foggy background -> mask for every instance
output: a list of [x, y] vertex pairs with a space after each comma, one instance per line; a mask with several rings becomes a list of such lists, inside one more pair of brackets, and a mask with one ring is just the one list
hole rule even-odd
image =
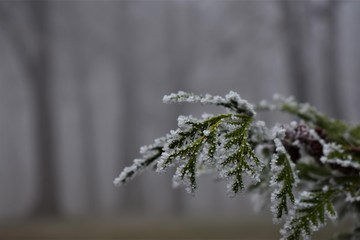
[[[355, 124], [360, 120], [359, 100], [360, 54], [360, 1], [309, 0], [295, 1], [274, 0], [252, 1], [170, 0], [154, 1], [10, 1], [0, 0], [0, 223], [16, 220], [28, 221], [39, 217], [68, 218], [80, 217], [93, 218], [104, 217], [123, 218], [131, 216], [138, 218], [189, 216], [216, 218], [229, 217], [241, 220], [253, 215], [251, 199], [241, 196], [231, 199], [227, 196], [224, 183], [216, 183], [209, 177], [201, 178], [195, 197], [190, 196], [182, 189], [171, 189], [171, 172], [161, 176], [149, 170], [122, 189], [114, 187], [112, 181], [136, 157], [140, 146], [152, 143], [153, 139], [159, 137], [176, 128], [176, 117], [181, 114], [199, 115], [203, 112], [214, 112], [212, 108], [183, 105], [166, 105], [162, 103], [163, 95], [180, 90], [223, 95], [232, 90], [252, 102], [268, 99], [276, 92], [286, 96], [293, 95], [299, 100], [309, 102], [325, 113]], [[265, 120], [275, 121], [280, 118], [275, 114], [264, 116]]]

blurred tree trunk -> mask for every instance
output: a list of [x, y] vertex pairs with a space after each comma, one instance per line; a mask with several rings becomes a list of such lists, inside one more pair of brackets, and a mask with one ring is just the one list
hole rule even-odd
[[86, 62], [85, 58], [86, 54], [75, 52], [74, 57], [76, 60], [77, 67], [76, 70], [77, 81], [76, 79], [77, 98], [79, 103], [79, 109], [80, 113], [79, 115], [81, 124], [80, 125], [81, 146], [82, 148], [81, 150], [85, 175], [87, 199], [88, 203], [88, 208], [90, 212], [94, 212], [98, 206], [98, 198], [99, 188], [98, 179], [96, 175], [96, 165], [97, 153], [95, 144], [94, 121], [94, 116], [89, 78], [88, 74], [88, 70], [86, 66]]
[[339, 83], [341, 83], [339, 79], [340, 75], [339, 76], [338, 45], [338, 11], [340, 2], [336, 0], [326, 0], [315, 5], [316, 1], [312, 4], [315, 15], [318, 19], [324, 26], [324, 30], [322, 33], [324, 42], [322, 46], [321, 52], [323, 65], [323, 73], [324, 81], [326, 84], [326, 89], [325, 100], [328, 104], [329, 108], [329, 113], [332, 117], [339, 118], [343, 117], [344, 114], [341, 106], [341, 102], [340, 95], [341, 89]]
[[[123, 119], [123, 124], [120, 130], [120, 137], [124, 145], [123, 152], [118, 155], [122, 157], [121, 161], [127, 165], [131, 165], [135, 156], [138, 153], [139, 135], [141, 135], [138, 131], [136, 127], [139, 123], [138, 118], [142, 116], [138, 109], [132, 104], [139, 104], [137, 93], [138, 85], [137, 86], [136, 67], [136, 52], [135, 50], [136, 38], [134, 38], [136, 24], [132, 16], [132, 11], [136, 6], [136, 4], [132, 5], [132, 1], [121, 1], [119, 7], [120, 38], [121, 46], [119, 60], [119, 69], [121, 78], [120, 91], [122, 102], [122, 111], [120, 111], [121, 116]], [[136, 179], [132, 184], [132, 186], [124, 189], [124, 194], [122, 198], [123, 209], [130, 213], [141, 212], [144, 210], [144, 195], [141, 190], [142, 188], [141, 179]], [[146, 23], [145, 25], [141, 27], [146, 27]]]
[[[283, 24], [285, 32], [285, 39], [288, 57], [288, 65], [295, 95], [300, 101], [314, 101], [314, 94], [321, 94], [320, 100], [324, 102], [323, 111], [332, 116], [338, 118], [342, 117], [343, 113], [340, 100], [341, 92], [339, 77], [338, 48], [338, 6], [340, 2], [336, 0], [328, 0], [320, 1], [306, 0], [302, 1], [280, 0], [283, 16]], [[319, 82], [321, 84], [316, 86]]]
[[295, 1], [281, 0], [280, 2], [283, 15], [283, 26], [284, 30], [288, 64], [289, 72], [291, 81], [293, 85], [293, 90], [296, 97], [299, 101], [309, 101], [309, 97], [308, 90], [311, 84], [311, 80], [309, 74], [309, 70], [307, 66], [306, 51], [306, 39], [307, 35], [306, 31], [306, 22], [309, 18], [303, 14], [309, 14], [305, 11], [301, 11], [306, 7], [306, 1]]
[[[32, 1], [25, 4], [19, 4], [15, 2], [3, 2], [0, 6], [3, 27], [7, 34], [25, 74], [29, 81], [28, 84], [33, 103], [34, 117], [34, 129], [37, 164], [37, 182], [38, 192], [36, 202], [32, 215], [50, 216], [59, 214], [58, 188], [56, 178], [54, 147], [54, 121], [52, 113], [51, 80], [50, 31], [50, 2], [46, 1]], [[19, 7], [25, 7], [25, 12], [29, 22], [20, 22], [16, 15]], [[22, 24], [28, 27], [31, 36], [27, 36]], [[32, 46], [29, 40], [32, 36], [36, 43]]]
[[37, 46], [37, 54], [33, 59], [29, 59], [29, 76], [31, 79], [31, 85], [34, 99], [35, 121], [35, 128], [37, 139], [38, 174], [37, 185], [39, 190], [38, 197], [34, 210], [34, 215], [42, 215], [49, 216], [59, 214], [58, 187], [56, 172], [54, 141], [54, 122], [52, 110], [53, 106], [51, 87], [51, 51], [50, 26], [51, 22], [50, 17], [50, 2], [45, 1], [37, 1], [29, 2], [34, 22], [34, 31], [38, 39]]
[[[71, 53], [74, 64], [74, 74], [75, 76], [74, 87], [76, 91], [76, 98], [78, 106], [80, 124], [79, 125], [81, 161], [83, 168], [85, 183], [84, 185], [86, 193], [85, 199], [89, 213], [95, 213], [99, 204], [99, 180], [97, 174], [97, 159], [99, 157], [95, 141], [95, 112], [91, 86], [90, 69], [91, 59], [93, 54], [92, 49], [93, 40], [88, 40], [84, 42], [84, 37], [87, 33], [83, 25], [77, 22], [74, 27], [70, 37], [73, 44], [69, 47], [72, 47]], [[76, 3], [75, 7], [73, 7], [78, 18], [82, 18], [83, 10], [83, 3]], [[87, 21], [83, 20], [88, 24], [92, 24]]]

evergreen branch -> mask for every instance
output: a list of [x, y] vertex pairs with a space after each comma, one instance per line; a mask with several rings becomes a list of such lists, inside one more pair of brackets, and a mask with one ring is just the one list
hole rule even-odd
[[326, 216], [331, 219], [334, 219], [338, 216], [333, 205], [332, 201], [337, 191], [333, 189], [329, 189], [329, 186], [325, 186], [321, 189], [316, 190], [309, 192], [302, 192], [300, 201], [296, 205], [294, 211], [286, 223], [281, 231], [281, 233], [285, 239], [292, 240], [296, 240], [302, 238], [300, 237], [306, 238], [310, 236], [312, 232], [316, 231], [325, 224], [326, 220]]
[[270, 182], [270, 186], [276, 187], [271, 194], [271, 204], [272, 202], [271, 210], [274, 215], [274, 221], [276, 222], [281, 219], [284, 213], [288, 214], [289, 210], [289, 206], [288, 199], [292, 205], [294, 203], [295, 199], [293, 191], [299, 181], [297, 175], [294, 164], [291, 160], [289, 155], [287, 154], [283, 145], [282, 144], [280, 139], [277, 138], [273, 140], [276, 147], [276, 150], [271, 161], [271, 168], [272, 176]]
[[149, 156], [141, 159], [135, 159], [133, 163], [133, 165], [126, 167], [124, 169], [117, 178], [114, 179], [114, 185], [119, 186], [123, 185], [127, 183], [137, 175], [141, 173], [144, 169], [151, 165], [160, 157], [163, 151], [162, 147], [158, 146], [151, 149], [152, 155]]
[[[257, 110], [280, 110], [297, 117], [303, 121], [299, 124], [293, 122], [282, 127], [276, 126], [269, 130], [262, 121], [254, 121], [255, 115], [254, 107], [235, 93], [231, 92], [224, 97], [181, 92], [164, 97], [165, 103], [194, 103], [208, 104], [225, 107], [228, 113], [204, 117], [200, 120], [192, 117], [179, 116], [178, 121], [178, 129], [162, 138], [155, 140], [155, 144], [141, 148], [142, 158], [134, 160], [133, 165], [124, 169], [118, 178], [114, 180], [115, 185], [122, 185], [126, 183], [146, 168], [156, 163], [157, 170], [161, 172], [171, 166], [177, 167], [173, 180], [174, 186], [184, 185], [189, 192], [193, 193], [197, 186], [197, 177], [204, 172], [217, 171], [221, 177], [229, 180], [228, 188], [232, 193], [236, 193], [245, 188], [244, 177], [249, 177], [256, 182], [249, 186], [247, 190], [256, 191], [264, 195], [271, 195], [271, 210], [274, 215], [274, 220], [287, 219], [281, 231], [283, 239], [293, 239], [308, 238], [315, 231], [325, 224], [326, 218], [334, 218], [337, 214], [334, 207], [334, 203], [343, 209], [340, 213], [360, 212], [360, 125], [353, 127], [341, 121], [332, 119], [321, 113], [312, 106], [295, 102], [292, 98], [286, 98], [277, 97], [278, 103], [270, 104], [263, 102], [256, 107]], [[294, 193], [299, 192], [299, 197]]]
[[232, 121], [228, 124], [235, 125], [239, 126], [234, 130], [230, 132], [225, 135], [226, 141], [224, 147], [228, 150], [234, 146], [236, 150], [225, 159], [221, 164], [222, 168], [225, 169], [224, 175], [229, 178], [232, 178], [232, 182], [229, 187], [233, 193], [237, 194], [236, 193], [244, 188], [242, 176], [245, 172], [256, 181], [260, 181], [259, 174], [263, 165], [262, 163], [255, 154], [252, 147], [248, 141], [248, 135], [249, 127], [252, 121], [252, 117], [237, 116], [241, 118], [241, 121]]
[[360, 203], [360, 178], [356, 175], [347, 175], [343, 176], [338, 176], [333, 178], [334, 181], [338, 187], [342, 189], [346, 197], [344, 201], [348, 204], [355, 203]]
[[[165, 168], [171, 165], [175, 159], [179, 158], [186, 158], [188, 154], [192, 154], [194, 151], [194, 144], [198, 142], [201, 147], [201, 143], [207, 143], [210, 145], [209, 152], [208, 151], [210, 157], [213, 157], [216, 150], [216, 133], [221, 122], [226, 119], [231, 118], [234, 114], [222, 114], [217, 116], [211, 117], [202, 121], [198, 121], [193, 119], [188, 118], [179, 122], [179, 129], [173, 132], [171, 137], [166, 146], [165, 146], [168, 150], [164, 152], [163, 156], [163, 160], [160, 164], [164, 168]], [[189, 128], [184, 131], [180, 130], [185, 126], [183, 124], [187, 125]], [[200, 147], [199, 147], [196, 152], [200, 151]]]
[[[299, 103], [295, 101], [293, 97], [286, 98], [279, 95], [274, 95], [274, 99], [275, 103], [270, 103], [264, 100], [258, 104], [255, 108], [260, 111], [267, 110], [273, 111], [274, 110], [279, 110], [288, 113], [301, 119], [314, 128], [318, 128], [325, 132], [328, 140], [330, 141], [334, 141], [343, 145], [355, 145], [360, 143], [360, 126], [351, 128], [349, 125], [342, 121], [335, 119], [329, 117], [319, 111], [313, 106], [307, 103]], [[352, 132], [352, 134], [348, 133]]]
[[[211, 117], [201, 121], [187, 119], [184, 123], [190, 128], [185, 127], [186, 131], [181, 131], [180, 128], [185, 126], [180, 125], [178, 130], [173, 133], [172, 139], [167, 146], [165, 146], [166, 151], [162, 155], [161, 160], [158, 164], [158, 168], [164, 169], [178, 161], [180, 165], [174, 178], [174, 186], [186, 184], [188, 191], [193, 192], [196, 188], [196, 180], [197, 166], [201, 163], [197, 160], [207, 144], [207, 149], [206, 154], [209, 160], [213, 159], [220, 145], [217, 135], [222, 136], [219, 128], [222, 124], [226, 124], [228, 120], [246, 118], [250, 125], [250, 123], [252, 118], [242, 114], [222, 114], [217, 116]], [[207, 161], [203, 157], [202, 162]]]
[[321, 129], [326, 133], [327, 137], [330, 141], [334, 141], [340, 142], [343, 144], [349, 144], [350, 139], [348, 139], [343, 135], [350, 130], [345, 123], [339, 120], [332, 119], [321, 113], [312, 106], [308, 104], [292, 103], [293, 104], [288, 103], [284, 103], [280, 108], [282, 111], [287, 112], [294, 115], [298, 117], [306, 122], [310, 123], [317, 127]]
[[327, 164], [331, 166], [333, 168], [347, 175], [355, 175], [359, 176], [360, 170], [360, 159], [358, 155], [351, 154], [351, 151], [345, 150], [341, 145], [333, 143], [325, 143], [323, 144], [324, 150], [324, 154], [320, 159], [320, 160], [323, 164]]
[[188, 160], [186, 164], [181, 169], [181, 179], [184, 179], [185, 176], [188, 176], [190, 181], [190, 192], [193, 192], [196, 188], [196, 161], [198, 153], [202, 145], [204, 138], [205, 137], [201, 137], [193, 143], [188, 147], [177, 152], [176, 155], [180, 156], [183, 158], [188, 158]]
[[165, 103], [197, 103], [215, 105], [224, 107], [235, 113], [241, 114], [243, 113], [250, 116], [254, 116], [255, 114], [254, 107], [245, 100], [240, 97], [240, 95], [232, 91], [229, 92], [224, 98], [220, 96], [213, 96], [209, 94], [203, 95], [198, 95], [191, 93], [187, 93], [182, 91], [178, 91], [180, 92], [164, 96], [163, 101]]
[[323, 165], [308, 163], [301, 163], [301, 162], [296, 164], [296, 167], [299, 173], [298, 175], [300, 179], [302, 179], [306, 181], [317, 182], [320, 180], [328, 179], [332, 177], [332, 172], [330, 168], [328, 168]]

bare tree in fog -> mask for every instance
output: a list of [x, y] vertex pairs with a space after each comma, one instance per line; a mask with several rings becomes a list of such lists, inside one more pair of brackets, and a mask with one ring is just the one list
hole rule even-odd
[[[27, 85], [32, 97], [34, 114], [34, 130], [36, 138], [37, 176], [37, 181], [38, 193], [34, 211], [34, 215], [54, 215], [59, 213], [58, 188], [56, 178], [54, 148], [54, 121], [52, 111], [53, 105], [51, 95], [51, 58], [50, 33], [51, 21], [50, 17], [51, 11], [50, 7], [51, 1], [38, 1], [20, 2], [0, 1], [0, 9], [1, 25], [13, 46], [13, 48], [28, 80]], [[27, 16], [27, 21], [21, 22], [23, 16]], [[31, 37], [34, 39], [34, 46], [31, 46]], [[24, 29], [28, 30], [31, 36], [25, 35], [28, 33]], [[18, 11], [23, 9], [23, 13]]]

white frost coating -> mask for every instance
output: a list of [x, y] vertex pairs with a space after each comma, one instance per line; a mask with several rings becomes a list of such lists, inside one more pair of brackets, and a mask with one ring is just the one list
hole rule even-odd
[[214, 115], [212, 114], [206, 113], [204, 113], [201, 115], [202, 119], [208, 119], [212, 117], [214, 117]]
[[209, 94], [205, 94], [204, 96], [196, 95], [191, 93], [187, 93], [183, 91], [179, 91], [178, 93], [173, 93], [169, 95], [165, 95], [163, 98], [163, 102], [166, 103], [181, 103], [185, 102], [190, 103], [213, 104], [225, 103], [227, 101], [225, 99], [219, 96], [213, 96]]
[[[348, 193], [347, 192], [345, 201], [348, 202], [352, 203], [355, 202], [359, 202], [360, 200], [360, 195], [354, 196], [352, 194]], [[359, 192], [358, 194], [360, 194]]]
[[181, 130], [182, 131], [186, 131], [190, 129], [192, 127], [189, 124], [189, 122], [195, 122], [199, 120], [195, 118], [191, 115], [187, 116], [180, 115], [177, 120], [178, 121], [178, 125], [179, 129], [174, 133], [173, 131], [172, 135], [176, 134], [177, 133]]
[[114, 179], [113, 184], [116, 186], [121, 186], [125, 184], [138, 175], [150, 164], [151, 164], [148, 160], [153, 157], [157, 154], [159, 154], [159, 150], [164, 144], [167, 140], [169, 136], [168, 134], [168, 136], [155, 139], [153, 144], [144, 146], [143, 145], [140, 149], [140, 153], [143, 157], [134, 160], [132, 165], [124, 168], [117, 178]]
[[163, 152], [162, 155], [161, 155], [159, 160], [157, 161], [156, 170], [157, 173], [162, 173], [166, 172], [166, 169], [170, 166], [166, 166], [165, 161], [166, 163], [167, 158], [169, 157], [169, 153], [165, 152]]
[[203, 132], [204, 136], [209, 136], [211, 132], [208, 130], [204, 130]]
[[294, 121], [293, 120], [290, 124], [291, 129], [292, 128], [296, 128], [298, 126], [298, 122]]
[[[306, 201], [316, 197], [313, 192], [303, 191], [300, 195], [301, 201], [297, 199], [293, 208], [289, 212], [288, 217], [283, 227], [280, 231], [282, 238], [280, 239], [288, 239], [288, 238], [291, 234], [292, 227], [291, 225], [292, 221], [298, 216], [295, 214], [299, 214], [297, 211], [302, 209], [305, 208], [313, 206], [314, 203]], [[302, 231], [302, 239], [310, 239], [310, 236], [312, 232], [318, 231], [321, 227], [325, 226], [326, 222], [322, 223], [319, 221], [315, 226], [310, 220], [310, 228], [311, 232], [310, 235], [304, 231]], [[329, 219], [334, 220], [337, 218], [337, 214], [335, 213], [336, 214], [330, 213], [326, 208], [325, 213], [326, 215]]]
[[277, 153], [281, 154], [285, 154], [287, 153], [284, 146], [283, 145], [280, 139], [279, 138], [275, 138], [274, 140], [276, 151]]
[[273, 95], [273, 99], [274, 101], [281, 102], [281, 103], [291, 105], [296, 104], [295, 99], [293, 96], [285, 97], [281, 95], [276, 93], [276, 94]]
[[294, 179], [294, 182], [292, 186], [294, 188], [298, 185], [299, 181], [300, 181], [297, 175], [296, 167], [294, 163], [290, 160], [290, 156], [287, 154], [286, 150], [281, 141], [278, 137], [273, 140], [274, 141], [275, 147], [275, 153], [274, 153], [270, 162], [270, 166], [271, 176], [269, 184], [270, 187], [274, 188], [274, 189], [271, 194], [270, 202], [271, 204], [270, 209], [273, 215], [273, 222], [277, 224], [278, 223], [279, 223], [281, 219], [278, 219], [276, 215], [277, 215], [277, 210], [279, 206], [280, 202], [279, 201], [278, 196], [283, 189], [284, 187], [284, 182], [278, 182], [277, 180], [279, 175], [282, 171], [284, 169], [285, 165], [280, 165], [282, 166], [277, 165], [277, 161], [278, 161], [280, 155], [285, 155], [286, 157], [287, 164], [289, 164], [291, 169], [292, 174]]
[[351, 160], [344, 160], [336, 158], [334, 159], [328, 159], [325, 157], [321, 157], [321, 159], [320, 159], [322, 163], [331, 163], [339, 165], [343, 167], [351, 167], [360, 170], [360, 163], [355, 162]]
[[343, 152], [343, 151], [342, 147], [338, 144], [331, 142], [330, 143], [324, 144], [323, 147], [323, 152], [325, 156], [327, 156], [332, 152], [336, 151], [337, 152], [341, 152], [339, 153]]
[[131, 166], [125, 167], [118, 177], [114, 179], [113, 184], [116, 186], [121, 186], [125, 184], [138, 175], [149, 165], [148, 159], [154, 156], [158, 153], [157, 147], [161, 147], [163, 143], [165, 140], [165, 138], [160, 138], [155, 140], [155, 143], [151, 145], [143, 146], [140, 149], [140, 153], [142, 154], [143, 158], [134, 159], [133, 163]]
[[[281, 171], [281, 169], [276, 163], [278, 159], [279, 158], [277, 154], [273, 154], [273, 156], [270, 163], [270, 168], [272, 172], [277, 173]], [[275, 174], [273, 174], [270, 180], [269, 186], [270, 185], [272, 187], [278, 185], [276, 184], [280, 184], [276, 181], [276, 177]]]
[[279, 203], [277, 197], [283, 187], [283, 183], [277, 181], [277, 177], [280, 172], [282, 169], [282, 167], [278, 166], [276, 163], [279, 157], [277, 154], [273, 154], [273, 156], [270, 163], [270, 169], [273, 174], [272, 175], [270, 179], [269, 186], [274, 188], [275, 189], [271, 192], [270, 203], [271, 203], [270, 210], [273, 216], [272, 221], [276, 224], [277, 224], [281, 221], [276, 217]]
[[[261, 110], [268, 110], [272, 111], [281, 109], [283, 106], [284, 105], [293, 106], [293, 107], [297, 106], [297, 102], [296, 102], [294, 97], [293, 96], [287, 97], [285, 97], [279, 94], [274, 94], [272, 98], [273, 101], [271, 102], [264, 100], [260, 101], [256, 106], [256, 109]], [[304, 105], [303, 110], [307, 109], [306, 108]]]
[[277, 109], [277, 106], [275, 104], [268, 102], [270, 101], [265, 100], [261, 100], [257, 105], [256, 108], [259, 109], [268, 110], [272, 111]]
[[271, 133], [272, 139], [279, 138], [279, 139], [283, 139], [285, 136], [286, 130], [285, 128], [278, 125], [274, 126], [271, 130]]
[[325, 185], [322, 187], [322, 191], [325, 192], [329, 191], [329, 186], [327, 185]]
[[240, 109], [242, 109], [246, 110], [252, 114], [254, 117], [256, 114], [256, 113], [254, 109], [254, 106], [247, 101], [241, 98], [239, 94], [233, 91], [231, 91], [225, 96], [226, 102], [231, 102], [233, 101], [237, 103]]
[[185, 186], [185, 190], [190, 194], [193, 194], [195, 189], [192, 186], [189, 177], [188, 178], [189, 173], [187, 173], [183, 176], [182, 177], [182, 172], [185, 166], [186, 165], [180, 165], [176, 170], [176, 171], [173, 177], [173, 185], [172, 183], [173, 188], [176, 188], [180, 186]]
[[329, 159], [329, 155], [333, 152], [336, 152], [343, 153], [344, 150], [342, 149], [340, 145], [333, 143], [326, 143], [322, 142], [324, 156], [321, 157], [320, 160], [323, 164], [328, 163], [336, 164], [343, 167], [351, 167], [360, 170], [360, 163], [358, 162], [353, 161], [351, 155], [348, 155], [347, 158], [349, 159], [330, 158]]
[[307, 113], [311, 108], [310, 104], [309, 103], [306, 103], [298, 105], [300, 106], [299, 111], [301, 113]]
[[159, 147], [162, 147], [166, 142], [169, 135], [165, 137], [162, 137], [155, 139], [153, 144], [147, 145], [140, 147], [140, 154], [144, 157], [142, 158], [146, 158], [154, 154], [155, 149]]
[[233, 110], [242, 110], [245, 112], [250, 113], [254, 117], [256, 113], [254, 109], [254, 106], [247, 101], [241, 98], [239, 94], [235, 92], [231, 91], [224, 98], [220, 96], [213, 96], [209, 94], [201, 95], [196, 95], [191, 93], [187, 93], [182, 91], [177, 92], [179, 93], [174, 93], [167, 95], [163, 97], [163, 103], [196, 103], [207, 104], [222, 105], [227, 107]]
[[187, 116], [180, 115], [180, 117], [179, 115], [177, 119], [178, 123], [178, 126], [181, 127], [185, 125], [186, 125], [189, 120], [189, 118], [191, 117]]
[[148, 150], [149, 152], [149, 146], [148, 145], [140, 147], [140, 154], [143, 154], [147, 152]]
[[136, 159], [135, 161], [134, 159], [134, 164], [130, 166], [124, 168], [124, 169], [117, 178], [114, 179], [113, 184], [116, 186], [121, 186], [125, 184], [136, 175], [141, 171], [139, 171], [141, 168], [141, 163], [145, 162], [144, 161], [143, 159]]
[[270, 161], [270, 159], [271, 155], [269, 153], [272, 151], [273, 147], [271, 144], [260, 144], [256, 146], [254, 150], [256, 155], [262, 162], [266, 162]]
[[265, 122], [261, 121], [256, 121], [250, 126], [250, 130], [251, 134], [250, 133], [251, 141], [254, 142], [267, 142], [272, 140], [273, 139], [272, 132], [266, 127]]
[[182, 185], [183, 183], [184, 185], [184, 182], [181, 176], [181, 171], [184, 166], [184, 165], [180, 166], [176, 169], [175, 175], [174, 173], [172, 184], [173, 182], [172, 187], [175, 188], [176, 188]]

